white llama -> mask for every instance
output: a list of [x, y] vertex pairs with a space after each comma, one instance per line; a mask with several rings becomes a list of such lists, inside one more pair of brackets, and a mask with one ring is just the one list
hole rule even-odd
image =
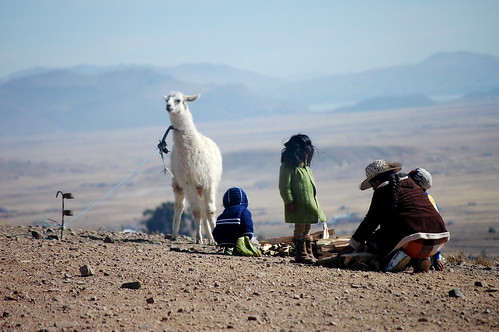
[[172, 184], [175, 200], [175, 205], [173, 229], [173, 238], [177, 239], [180, 226], [181, 218], [184, 208], [184, 202], [186, 197], [195, 221], [196, 233], [196, 243], [202, 243], [201, 220], [203, 220], [205, 231], [210, 243], [214, 242], [212, 234], [216, 218], [216, 190], [222, 174], [222, 157], [219, 149], [215, 142], [198, 132], [194, 124], [192, 116], [187, 104], [198, 99], [201, 95], [185, 96], [179, 92], [171, 92], [168, 96], [164, 96], [171, 123], [173, 127], [173, 146], [171, 156], [171, 166], [173, 175]]

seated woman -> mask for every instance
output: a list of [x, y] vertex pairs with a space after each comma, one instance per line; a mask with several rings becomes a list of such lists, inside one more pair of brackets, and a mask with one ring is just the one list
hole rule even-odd
[[429, 258], [437, 253], [449, 239], [450, 235], [447, 231], [443, 220], [438, 212], [418, 185], [411, 179], [407, 177], [400, 178], [397, 173], [401, 170], [401, 163], [377, 160], [366, 166], [366, 178], [360, 185], [361, 191], [372, 187], [374, 191], [370, 207], [366, 216], [353, 235], [348, 246], [339, 252], [339, 256], [352, 252], [365, 244], [367, 251], [377, 255], [381, 261], [385, 271], [399, 271], [405, 268], [412, 258], [418, 259], [417, 271], [428, 271], [430, 266]]

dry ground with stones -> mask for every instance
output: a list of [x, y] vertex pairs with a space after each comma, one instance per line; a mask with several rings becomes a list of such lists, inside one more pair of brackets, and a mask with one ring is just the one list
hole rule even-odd
[[[66, 230], [63, 240], [49, 240], [47, 230], [37, 227], [0, 225], [0, 330], [5, 331], [305, 331], [499, 331], [498, 268], [464, 263], [448, 264], [446, 271], [415, 274], [409, 269], [399, 273], [386, 273], [293, 264], [291, 257], [235, 257], [221, 255], [215, 246], [194, 244], [188, 237], [173, 243], [162, 236], [137, 233], [113, 233], [102, 231]], [[464, 297], [451, 297], [448, 292], [458, 288]], [[91, 275], [83, 276], [81, 266], [89, 266]], [[123, 288], [124, 283], [136, 283], [137, 289]], [[32, 230], [42, 235], [40, 239], [32, 238]]]

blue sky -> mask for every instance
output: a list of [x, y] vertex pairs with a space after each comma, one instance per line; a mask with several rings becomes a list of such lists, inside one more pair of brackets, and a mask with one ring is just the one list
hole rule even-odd
[[421, 1], [398, 1], [268, 0], [174, 0], [115, 1], [109, 0], [0, 0], [0, 77], [34, 67], [64, 68], [82, 64], [103, 66], [124, 64], [153, 65], [167, 67], [185, 63], [211, 63], [224, 64], [278, 78], [286, 78], [355, 72], [373, 68], [416, 63], [437, 52], [462, 50], [499, 56], [499, 0], [463, 1], [459, 0]]

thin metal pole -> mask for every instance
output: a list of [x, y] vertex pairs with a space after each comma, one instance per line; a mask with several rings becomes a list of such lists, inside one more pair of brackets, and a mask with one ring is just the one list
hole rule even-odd
[[56, 199], [58, 197], [59, 193], [61, 194], [62, 204], [62, 209], [61, 226], [61, 240], [63, 239], [64, 223], [64, 217], [65, 213], [64, 208], [64, 193], [63, 195], [62, 191], [58, 191], [56, 195]]

